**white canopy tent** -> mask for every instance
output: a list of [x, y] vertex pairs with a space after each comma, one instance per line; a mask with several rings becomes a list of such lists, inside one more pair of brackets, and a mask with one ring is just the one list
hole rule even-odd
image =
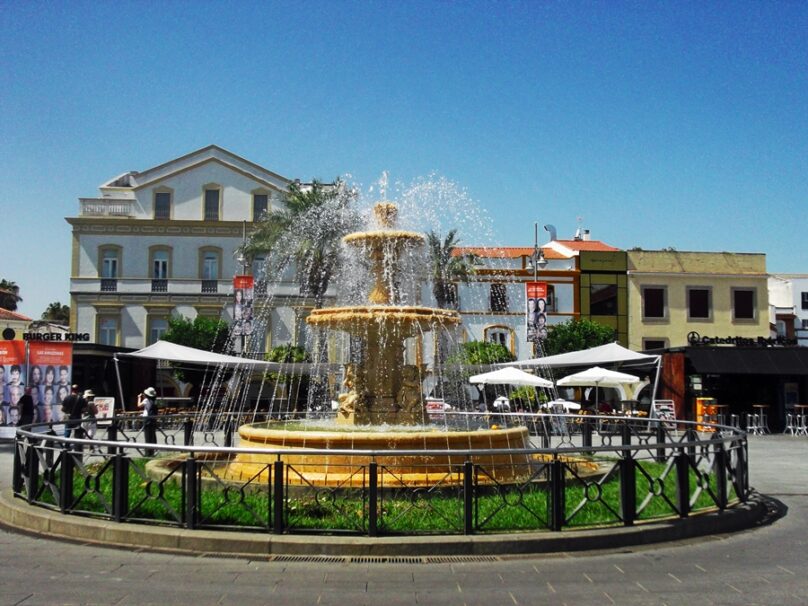
[[155, 343], [145, 348], [129, 353], [120, 353], [121, 356], [144, 358], [197, 365], [205, 365], [230, 368], [275, 369], [281, 368], [282, 364], [260, 360], [216, 353], [189, 347], [165, 341], [159, 340]]
[[599, 366], [605, 364], [648, 364], [657, 363], [662, 356], [644, 354], [632, 351], [615, 342], [583, 350], [539, 358], [508, 363], [507, 366], [528, 367], [549, 367], [553, 368], [583, 366]]
[[536, 376], [514, 367], [506, 367], [493, 371], [471, 376], [468, 381], [473, 384], [492, 384], [543, 387], [544, 388], [553, 388], [553, 383], [546, 379]]
[[656, 395], [661, 369], [662, 356], [639, 353], [628, 349], [617, 343], [610, 343], [583, 350], [516, 362], [508, 363], [509, 366], [554, 368], [575, 367], [579, 366], [584, 367], [600, 366], [612, 364], [624, 366], [633, 366], [656, 365], [652, 396], [652, 401], [656, 400]]
[[626, 385], [639, 383], [640, 379], [636, 376], [629, 374], [610, 370], [595, 366], [586, 370], [565, 377], [557, 381], [557, 386], [594, 386], [596, 390], [595, 402], [597, 405], [598, 399], [598, 391], [600, 387], [609, 387], [616, 388]]
[[224, 368], [229, 368], [267, 370], [278, 370], [285, 366], [279, 363], [216, 353], [189, 347], [165, 341], [159, 340], [156, 343], [134, 352], [117, 354], [114, 359], [120, 398], [123, 406], [124, 396], [120, 375], [118, 355], [122, 356], [156, 360], [162, 360], [177, 363]]

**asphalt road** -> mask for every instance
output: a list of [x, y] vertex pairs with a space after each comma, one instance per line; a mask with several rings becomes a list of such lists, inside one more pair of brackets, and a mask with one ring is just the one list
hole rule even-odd
[[[115, 604], [186, 604], [196, 606], [227, 604], [334, 604], [342, 606], [416, 604], [466, 605], [533, 604], [572, 605], [808, 605], [808, 437], [777, 436], [750, 437], [751, 485], [781, 503], [784, 515], [770, 524], [737, 534], [607, 553], [581, 553], [471, 561], [416, 563], [353, 563], [346, 561], [260, 561], [138, 552], [58, 541], [0, 530], [0, 604]], [[0, 445], [0, 484], [8, 486], [11, 472], [10, 445]]]

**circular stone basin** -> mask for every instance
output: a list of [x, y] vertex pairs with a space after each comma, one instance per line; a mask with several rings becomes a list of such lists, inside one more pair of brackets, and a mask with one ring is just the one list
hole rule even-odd
[[456, 311], [415, 306], [369, 305], [318, 309], [313, 310], [306, 320], [309, 324], [332, 327], [346, 330], [350, 327], [363, 328], [371, 326], [421, 326], [427, 329], [436, 325], [451, 325], [460, 323], [459, 315]]
[[[353, 428], [349, 431], [284, 429], [281, 423], [246, 424], [239, 428], [240, 448], [260, 448], [288, 450], [289, 454], [281, 454], [281, 459], [292, 467], [287, 472], [287, 484], [341, 487], [361, 487], [367, 483], [366, 468], [374, 459], [378, 466], [379, 487], [384, 489], [428, 487], [438, 485], [463, 485], [463, 463], [470, 460], [485, 471], [478, 475], [478, 482], [487, 484], [513, 483], [530, 477], [537, 460], [526, 454], [513, 454], [510, 450], [530, 447], [528, 429], [523, 427], [494, 430], [463, 431], [415, 430], [411, 427], [393, 430]], [[278, 459], [278, 455], [240, 454], [227, 467], [225, 475], [228, 479], [246, 481], [250, 479], [267, 481], [272, 462]], [[314, 454], [306, 451], [313, 449], [385, 451], [383, 456], [374, 457], [362, 454], [344, 453]], [[456, 450], [499, 450], [495, 453], [467, 457]], [[439, 454], [395, 454], [395, 451], [436, 451], [443, 451]]]

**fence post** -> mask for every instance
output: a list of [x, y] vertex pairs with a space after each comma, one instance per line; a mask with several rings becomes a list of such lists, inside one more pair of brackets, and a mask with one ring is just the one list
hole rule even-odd
[[73, 490], [74, 460], [70, 450], [70, 443], [62, 444], [61, 486], [60, 489], [60, 509], [62, 513], [66, 513], [70, 504], [72, 504]]
[[19, 439], [15, 437], [14, 446], [13, 471], [12, 480], [13, 493], [17, 495], [21, 493], [24, 486], [22, 468], [22, 463], [19, 451], [20, 451], [20, 444], [22, 443]]
[[677, 496], [677, 500], [680, 517], [684, 518], [688, 517], [690, 509], [689, 463], [690, 457], [684, 449], [680, 449], [679, 453], [676, 457]]
[[621, 501], [623, 520], [625, 526], [633, 526], [636, 516], [636, 462], [630, 450], [624, 450], [620, 462], [620, 479]]
[[[117, 418], [113, 417], [107, 430], [107, 440], [113, 442], [117, 442], [118, 436], [118, 423]], [[119, 449], [115, 446], [109, 446], [107, 450], [109, 455], [116, 455]]]
[[196, 529], [198, 513], [198, 465], [193, 452], [191, 452], [185, 462], [183, 473], [184, 473], [185, 499], [185, 516], [186, 527], [191, 530]]
[[284, 464], [282, 460], [278, 459], [273, 464], [273, 532], [279, 534], [283, 533], [284, 527]]
[[374, 460], [368, 464], [369, 481], [368, 508], [368, 535], [375, 538], [378, 534], [378, 463]]
[[233, 420], [229, 417], [225, 420], [224, 429], [224, 447], [232, 447], [233, 443]]
[[39, 483], [39, 469], [35, 449], [35, 444], [30, 439], [26, 439], [26, 443], [27, 447], [26, 452], [26, 461], [25, 461], [28, 478], [28, 486], [27, 499], [29, 503], [32, 503], [35, 499]]
[[124, 453], [120, 452], [114, 455], [113, 464], [113, 518], [116, 522], [120, 522], [124, 520], [128, 513], [129, 471], [129, 460]]
[[747, 470], [747, 464], [746, 437], [738, 440], [737, 455], [737, 468], [736, 472], [737, 482], [737, 489], [739, 498], [742, 503], [746, 503], [748, 498], [748, 487], [747, 483], [748, 479]]
[[473, 476], [474, 470], [472, 461], [466, 460], [463, 465], [463, 492], [464, 514], [464, 534], [468, 535], [473, 534], [474, 530], [474, 480]]
[[588, 415], [584, 415], [582, 422], [582, 446], [586, 448], [592, 446], [592, 441], [593, 427], [592, 420], [588, 418]]
[[[663, 424], [660, 420], [656, 427], [656, 443], [659, 444], [665, 443], [667, 440], [667, 433]], [[656, 448], [656, 461], [660, 463], [664, 463], [666, 459], [666, 452], [665, 448]]]
[[563, 528], [565, 516], [565, 478], [562, 460], [554, 459], [550, 464], [551, 482], [550, 480], [551, 514], [550, 518], [551, 530], [555, 531], [559, 531]]
[[632, 444], [632, 439], [631, 428], [628, 421], [623, 421], [621, 425], [621, 442], [623, 446], [628, 446]]
[[189, 446], [193, 444], [193, 423], [190, 418], [186, 418], [183, 423], [184, 445]]
[[727, 457], [723, 442], [718, 434], [715, 445], [714, 462], [715, 460], [717, 490], [718, 506], [721, 511], [726, 508], [728, 499], [727, 492], [727, 471], [726, 467], [727, 461]]

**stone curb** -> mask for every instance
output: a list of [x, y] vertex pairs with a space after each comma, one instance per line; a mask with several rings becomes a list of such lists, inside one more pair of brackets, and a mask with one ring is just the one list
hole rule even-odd
[[724, 511], [695, 515], [688, 518], [638, 524], [631, 527], [615, 527], [600, 529], [516, 533], [512, 534], [371, 537], [314, 535], [275, 535], [266, 533], [180, 529], [174, 527], [115, 522], [61, 513], [30, 505], [26, 501], [14, 497], [10, 488], [0, 492], [0, 523], [9, 529], [62, 539], [120, 547], [201, 555], [232, 555], [248, 557], [282, 555], [311, 556], [483, 556], [545, 554], [597, 550], [611, 550], [734, 532], [751, 528], [763, 522], [769, 510], [765, 497], [754, 493], [748, 502]]

